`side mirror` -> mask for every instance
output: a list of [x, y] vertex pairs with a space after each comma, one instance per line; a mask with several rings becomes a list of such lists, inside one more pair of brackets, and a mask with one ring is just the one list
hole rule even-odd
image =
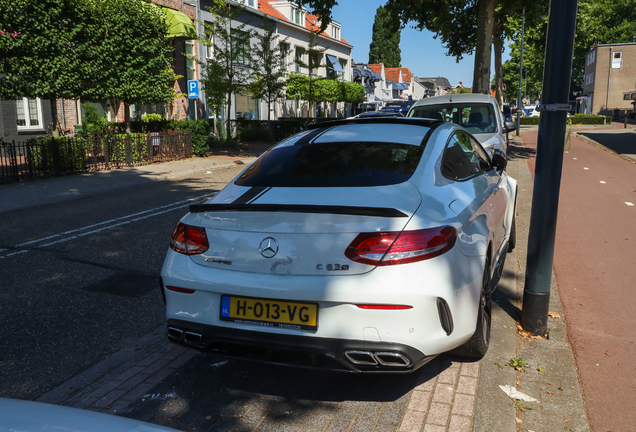
[[514, 121], [509, 120], [504, 122], [504, 128], [506, 132], [511, 132], [516, 130], [517, 128], [517, 123]]
[[495, 169], [497, 171], [501, 171], [506, 169], [508, 163], [507, 159], [505, 155], [501, 150], [497, 149], [494, 153], [492, 157], [492, 165]]

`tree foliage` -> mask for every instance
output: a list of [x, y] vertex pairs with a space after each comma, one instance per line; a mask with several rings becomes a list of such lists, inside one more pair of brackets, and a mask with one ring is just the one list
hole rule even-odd
[[0, 72], [5, 75], [0, 79], [0, 98], [23, 97], [49, 99], [56, 120], [56, 98], [99, 100], [111, 98], [126, 102], [155, 102], [172, 100], [175, 96], [173, 85], [175, 77], [170, 65], [172, 50], [167, 35], [168, 29], [163, 12], [158, 8], [141, 0], [0, 0]]
[[[204, 35], [198, 40], [211, 52], [211, 57], [200, 63], [202, 72], [202, 86], [205, 91], [208, 103], [219, 117], [221, 110], [225, 105], [228, 113], [231, 112], [232, 102], [232, 94], [247, 92], [252, 77], [250, 40], [253, 32], [246, 30], [247, 24], [243, 23], [233, 28], [231, 23], [238, 19], [244, 12], [244, 7], [234, 7], [222, 0], [214, 0], [213, 5], [208, 8], [213, 16], [212, 22], [204, 22]], [[229, 138], [231, 137], [230, 116], [226, 118], [226, 130]]]
[[372, 64], [384, 63], [385, 67], [393, 68], [394, 67], [401, 67], [400, 35], [401, 31], [397, 25], [391, 22], [391, 16], [382, 5], [377, 8], [373, 27], [372, 40], [370, 45], [369, 58], [369, 63]]
[[[571, 86], [571, 92], [579, 92], [584, 80], [585, 55], [597, 44], [604, 44], [632, 42], [636, 32], [636, 11], [631, 0], [579, 0], [572, 69]], [[531, 100], [539, 98], [542, 86], [545, 47], [548, 25], [548, 10], [530, 22], [526, 18], [526, 24], [524, 44], [524, 67], [527, 71], [527, 83], [524, 69], [523, 83]], [[510, 45], [511, 50], [509, 61], [504, 64], [505, 97], [509, 100], [516, 100], [519, 86], [520, 35]], [[514, 18], [509, 23], [510, 32], [521, 35], [521, 18]]]
[[[307, 47], [299, 46], [295, 48], [300, 55], [300, 58], [295, 59], [301, 68], [305, 68], [308, 72], [307, 81], [305, 92], [305, 97], [301, 97], [301, 99], [308, 101], [310, 105], [310, 108], [307, 112], [307, 119], [309, 119], [312, 104], [323, 101], [322, 96], [319, 92], [315, 82], [325, 79], [317, 75], [317, 69], [323, 66], [321, 60], [324, 52], [330, 47], [320, 47], [315, 40], [316, 34], [312, 30], [309, 34], [309, 38]], [[303, 60], [306, 56], [307, 61]], [[287, 93], [289, 94], [289, 89]]]
[[264, 27], [264, 33], [256, 33], [257, 44], [252, 48], [252, 58], [251, 67], [253, 71], [252, 81], [249, 86], [252, 96], [257, 99], [262, 99], [267, 103], [268, 109], [267, 119], [270, 120], [271, 106], [276, 101], [285, 97], [285, 68], [283, 68], [281, 62], [286, 60], [282, 58], [280, 45], [288, 39], [278, 42], [279, 36], [275, 33], [276, 29], [272, 24], [266, 21]]

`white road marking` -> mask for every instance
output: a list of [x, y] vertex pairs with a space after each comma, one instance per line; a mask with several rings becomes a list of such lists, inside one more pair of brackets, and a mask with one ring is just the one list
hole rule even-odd
[[577, 160], [577, 158], [573, 158], [573, 160]]
[[584, 167], [584, 170], [589, 170], [589, 168], [588, 167]]
[[206, 195], [193, 198], [158, 207], [140, 212], [116, 218], [102, 222], [90, 225], [80, 228], [72, 230], [46, 237], [26, 242], [16, 245], [16, 247], [19, 247], [43, 241], [77, 232], [95, 227], [111, 223], [119, 220], [128, 219], [132, 217], [140, 215], [169, 207], [175, 206], [181, 204], [198, 200], [210, 196], [210, 194], [206, 194]]
[[634, 204], [630, 202], [625, 202], [626, 205], [630, 206], [634, 206]]
[[[46, 237], [15, 245], [18, 247], [34, 244], [75, 233], [79, 233], [44, 244], [37, 247], [46, 247], [73, 240], [88, 235], [107, 230], [162, 214], [187, 207], [193, 202], [199, 201], [203, 199], [207, 200], [216, 194], [208, 194], [204, 195], [166, 205], [120, 217], [72, 230]], [[4, 255], [0, 255], [0, 259], [28, 252], [30, 250], [23, 250]], [[99, 226], [108, 224], [110, 225], [80, 233], [82, 231]], [[112, 222], [124, 220], [118, 223], [113, 224]]]
[[606, 182], [604, 181], [600, 181], [601, 184], [606, 184]]

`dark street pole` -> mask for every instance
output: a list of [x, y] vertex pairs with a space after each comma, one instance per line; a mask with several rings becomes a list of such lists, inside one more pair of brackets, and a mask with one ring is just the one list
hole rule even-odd
[[569, 95], [578, 0], [551, 0], [545, 57], [540, 121], [538, 136], [534, 188], [529, 230], [528, 247], [522, 317], [522, 327], [533, 335], [546, 335], [557, 219], [560, 184], [561, 179]]
[[525, 31], [525, 7], [522, 13], [522, 30], [521, 39], [520, 62], [520, 73], [518, 94], [517, 109], [517, 123], [516, 136], [520, 136], [520, 123], [521, 111], [520, 113], [521, 105], [521, 91], [522, 83], [523, 61], [524, 35]]

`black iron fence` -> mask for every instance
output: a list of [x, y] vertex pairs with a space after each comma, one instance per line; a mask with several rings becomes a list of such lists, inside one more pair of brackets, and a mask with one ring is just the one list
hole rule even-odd
[[0, 142], [0, 184], [57, 176], [78, 172], [94, 171], [176, 160], [192, 156], [191, 132], [187, 131], [172, 131], [137, 134], [122, 134], [105, 136], [79, 137], [54, 137], [36, 138], [23, 142]]

